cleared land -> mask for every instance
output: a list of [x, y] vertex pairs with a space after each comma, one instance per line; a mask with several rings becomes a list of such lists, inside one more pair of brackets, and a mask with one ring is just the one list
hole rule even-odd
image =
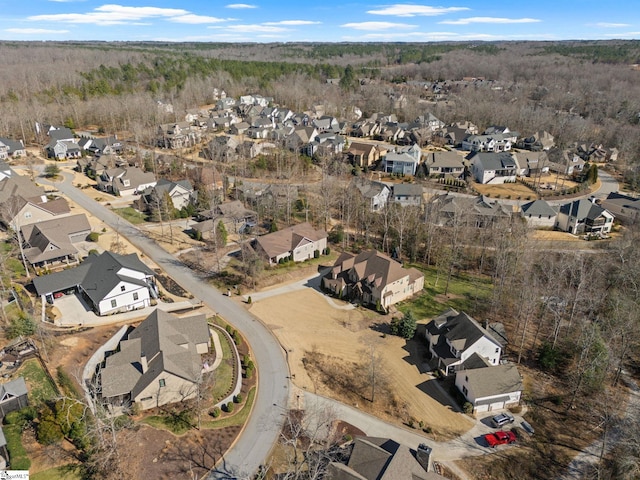
[[[417, 421], [422, 421], [435, 432], [447, 436], [459, 435], [471, 427], [473, 423], [463, 415], [456, 412], [433, 378], [423, 371], [424, 358], [420, 341], [407, 342], [403, 339], [389, 335], [382, 335], [377, 329], [391, 318], [362, 308], [350, 310], [337, 309], [328, 302], [326, 297], [314, 290], [305, 289], [265, 299], [250, 305], [250, 310], [270, 327], [288, 353], [289, 364], [297, 385], [302, 388], [336, 398], [335, 393], [319, 382], [314, 382], [304, 367], [303, 358], [306, 352], [318, 352], [341, 361], [346, 366], [363, 361], [373, 348], [380, 357], [385, 376], [390, 383], [389, 388], [402, 402], [407, 414]], [[399, 418], [399, 412], [374, 411], [378, 416], [398, 422], [406, 421]], [[365, 400], [358, 403], [358, 407], [368, 410], [372, 404]], [[336, 304], [345, 304], [332, 298]]]

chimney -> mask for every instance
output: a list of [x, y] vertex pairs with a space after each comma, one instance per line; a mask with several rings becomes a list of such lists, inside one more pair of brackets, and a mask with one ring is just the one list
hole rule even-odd
[[141, 355], [140, 362], [143, 375], [148, 369], [147, 358], [144, 352], [142, 352]]
[[432, 448], [424, 444], [420, 444], [417, 449], [416, 454], [416, 459], [426, 472], [430, 471], [430, 468]]

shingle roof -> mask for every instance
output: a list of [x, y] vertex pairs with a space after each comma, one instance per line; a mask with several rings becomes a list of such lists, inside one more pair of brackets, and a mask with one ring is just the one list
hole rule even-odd
[[579, 220], [588, 219], [593, 220], [599, 217], [605, 210], [605, 209], [587, 199], [579, 199], [572, 202], [560, 206], [559, 212], [574, 217]]
[[529, 202], [522, 205], [521, 210], [523, 215], [537, 216], [541, 216], [545, 217], [557, 215], [557, 211], [550, 205], [546, 201], [542, 200], [536, 200]]
[[0, 385], [0, 402], [5, 400], [7, 396], [10, 397], [18, 397], [23, 395], [27, 395], [27, 387], [25, 381], [23, 377], [19, 377], [6, 383]]
[[464, 312], [459, 313], [453, 309], [449, 309], [428, 323], [426, 327], [430, 334], [439, 336], [439, 341], [444, 342], [445, 337], [458, 351], [464, 351], [484, 336], [498, 346], [502, 346], [497, 340], [474, 319]]
[[478, 398], [497, 395], [503, 395], [522, 390], [522, 379], [515, 364], [503, 364], [501, 365], [459, 371], [458, 375], [464, 375], [468, 378], [467, 383], [471, 392]]
[[291, 251], [300, 244], [301, 239], [306, 238], [314, 242], [327, 237], [326, 231], [320, 230], [316, 230], [310, 223], [306, 222], [282, 230], [258, 237], [256, 240], [269, 257], [275, 257], [284, 253]]

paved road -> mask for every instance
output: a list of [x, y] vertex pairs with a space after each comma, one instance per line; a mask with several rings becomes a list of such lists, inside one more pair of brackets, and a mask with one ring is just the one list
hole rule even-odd
[[[250, 342], [260, 375], [258, 389], [252, 413], [242, 434], [232, 449], [228, 451], [220, 465], [209, 476], [213, 479], [250, 478], [260, 465], [264, 463], [279, 435], [284, 419], [274, 405], [288, 405], [289, 399], [290, 382], [288, 378], [288, 366], [283, 352], [278, 342], [267, 328], [241, 306], [201, 280], [193, 272], [128, 222], [93, 200], [71, 185], [70, 176], [65, 174], [63, 182], [57, 182], [52, 184], [73, 201], [123, 235], [135, 246], [152, 260], [179, 284], [210, 308], [234, 325]], [[50, 183], [40, 179], [41, 183]]]

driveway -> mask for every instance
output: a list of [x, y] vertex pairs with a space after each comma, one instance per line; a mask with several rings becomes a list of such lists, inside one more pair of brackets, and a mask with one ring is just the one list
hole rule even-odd
[[283, 351], [276, 339], [267, 328], [242, 307], [204, 282], [187, 267], [132, 225], [108, 209], [84, 195], [81, 191], [71, 185], [71, 174], [63, 173], [64, 180], [60, 182], [50, 182], [40, 178], [39, 182], [55, 186], [71, 200], [124, 236], [186, 290], [236, 327], [249, 340], [260, 375], [260, 379], [252, 413], [235, 445], [227, 452], [218, 467], [210, 474], [210, 478], [251, 478], [253, 474], [266, 459], [279, 436], [284, 418], [274, 414], [273, 404], [288, 405], [290, 382], [288, 375], [288, 368]]

